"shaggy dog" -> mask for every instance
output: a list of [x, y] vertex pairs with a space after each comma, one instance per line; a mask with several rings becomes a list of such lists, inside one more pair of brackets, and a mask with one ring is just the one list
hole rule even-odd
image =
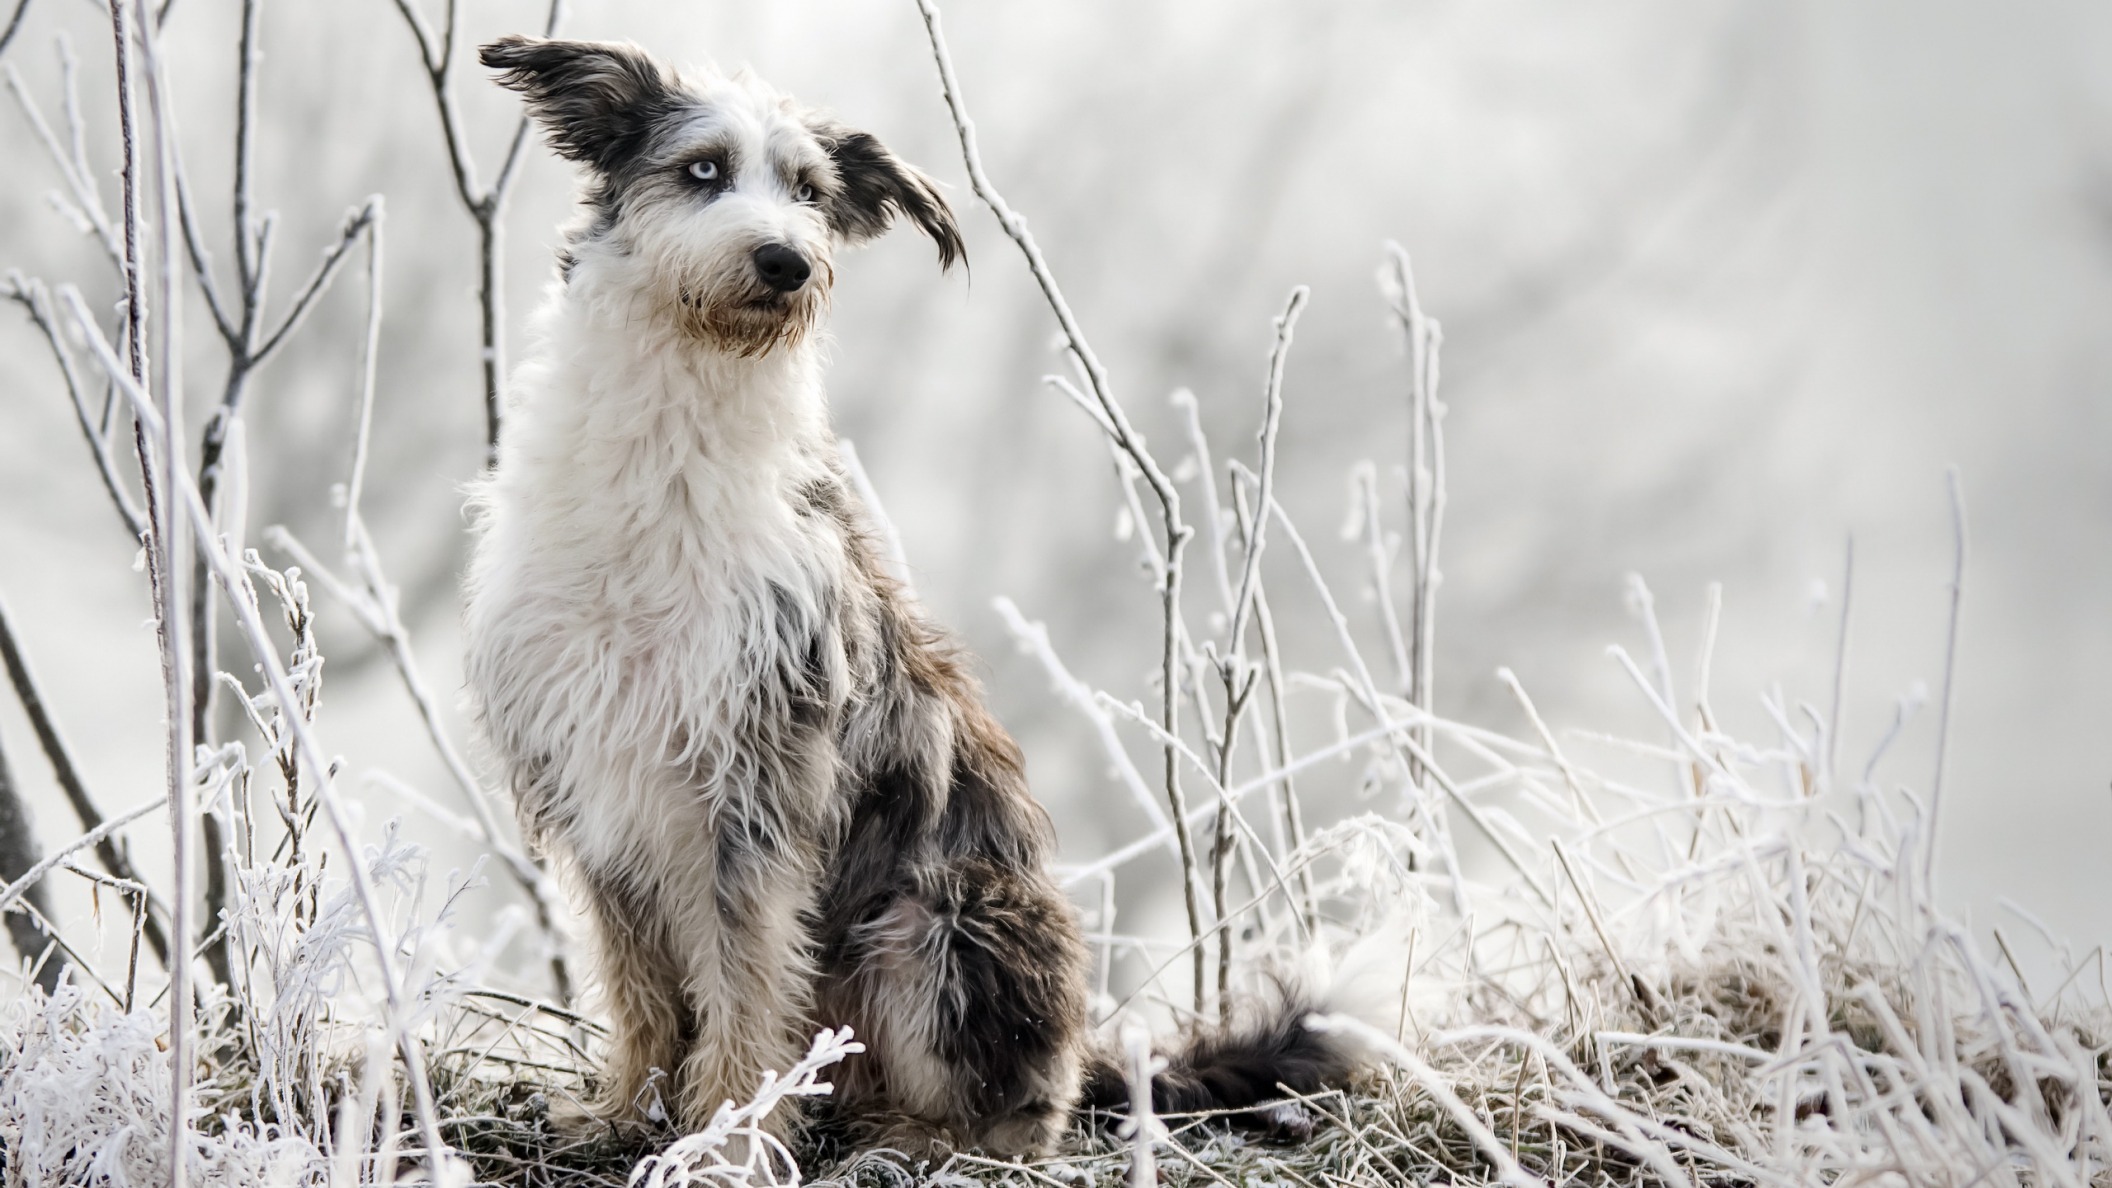
[[[880, 1140], [1024, 1155], [1046, 1149], [1083, 1100], [1125, 1101], [1120, 1074], [1089, 1029], [1086, 950], [1071, 908], [1045, 871], [1053, 831], [1024, 784], [1020, 751], [988, 712], [960, 654], [887, 574], [841, 466], [824, 399], [817, 334], [841, 250], [906, 219], [935, 242], [942, 267], [963, 254], [952, 212], [932, 182], [877, 142], [748, 78], [679, 77], [631, 45], [506, 37], [481, 50], [585, 181], [529, 360], [514, 377], [497, 465], [475, 494], [477, 538], [467, 603], [469, 682], [486, 738], [503, 763], [527, 833], [569, 866], [593, 920], [611, 1044], [591, 1108], [603, 1118], [701, 1127], [723, 1100], [750, 1097], [764, 1070], [789, 1068], [819, 1026], [851, 1026], [868, 1047], [836, 1076], [836, 1103]], [[1292, 1004], [1240, 1032], [1191, 1036], [1154, 1085], [1162, 1109], [1253, 1105], [1283, 1082], [1307, 1090], [1346, 1069], [1346, 1057], [1303, 1027]]]

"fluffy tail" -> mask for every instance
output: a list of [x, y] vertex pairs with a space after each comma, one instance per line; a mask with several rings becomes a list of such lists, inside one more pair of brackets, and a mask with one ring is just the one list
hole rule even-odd
[[[1151, 1104], [1155, 1114], [1245, 1110], [1285, 1098], [1284, 1088], [1306, 1095], [1343, 1084], [1366, 1063], [1366, 1053], [1347, 1038], [1308, 1029], [1304, 1020], [1317, 1010], [1304, 994], [1286, 992], [1275, 1006], [1223, 1027], [1193, 1029], [1172, 1045], [1157, 1048], [1166, 1066], [1152, 1077]], [[1119, 1053], [1104, 1048], [1094, 1054], [1089, 1066], [1081, 1108], [1126, 1114], [1132, 1096]], [[1257, 1116], [1256, 1121], [1276, 1125], [1276, 1120]]]
[[[1304, 1128], [1303, 1112], [1256, 1108], [1284, 1100], [1286, 1089], [1303, 1096], [1342, 1086], [1379, 1058], [1349, 1033], [1311, 1030], [1305, 1021], [1315, 1014], [1344, 1014], [1391, 1032], [1402, 1013], [1407, 927], [1391, 922], [1376, 928], [1332, 958], [1318, 946], [1304, 955], [1301, 969], [1283, 972], [1270, 992], [1250, 1000], [1230, 1024], [1193, 1027], [1174, 1040], [1153, 1045], [1166, 1066], [1152, 1077], [1151, 1100], [1155, 1114], [1254, 1110], [1248, 1121], [1270, 1130], [1294, 1134]], [[1126, 1115], [1132, 1099], [1122, 1054], [1110, 1044], [1095, 1053], [1089, 1062], [1081, 1109]]]

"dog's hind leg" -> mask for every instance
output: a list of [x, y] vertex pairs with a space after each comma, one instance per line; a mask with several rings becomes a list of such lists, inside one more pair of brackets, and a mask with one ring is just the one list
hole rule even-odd
[[1040, 872], [1021, 872], [978, 858], [958, 858], [912, 875], [914, 883], [880, 914], [855, 930], [853, 990], [876, 1045], [886, 1081], [884, 1091], [892, 1110], [943, 1128], [958, 1145], [1002, 1157], [1047, 1150], [1066, 1124], [1080, 1088], [1084, 1042], [1084, 951], [1066, 904]]

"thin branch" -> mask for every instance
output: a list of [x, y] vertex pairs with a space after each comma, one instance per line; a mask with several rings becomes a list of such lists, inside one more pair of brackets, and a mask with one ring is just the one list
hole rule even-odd
[[[395, 0], [396, 6], [415, 39], [439, 117], [457, 196], [479, 230], [479, 297], [486, 420], [486, 465], [495, 463], [502, 416], [502, 393], [504, 377], [503, 308], [503, 212], [529, 137], [530, 118], [523, 114], [515, 128], [495, 181], [489, 189], [481, 188], [449, 77], [458, 27], [457, 0], [448, 0], [443, 28], [437, 33], [411, 0]], [[544, 36], [553, 36], [563, 16], [563, 0], [551, 0], [544, 24]]]
[[[57, 729], [22, 652], [3, 603], [0, 603], [0, 659], [59, 785], [82, 828], [91, 832], [104, 823], [101, 814], [86, 788], [70, 752]], [[99, 863], [114, 877], [143, 885], [143, 880], [118, 844], [105, 839], [95, 847]], [[149, 917], [143, 924], [144, 934], [159, 961], [167, 968], [169, 957], [168, 941], [158, 922]]]
[[61, 371], [78, 424], [88, 443], [100, 477], [130, 539], [137, 543], [146, 531], [143, 512], [135, 505], [117, 471], [107, 438], [97, 426], [87, 405], [85, 391], [49, 305], [49, 296], [41, 281], [26, 280], [17, 273], [9, 273], [6, 296], [23, 306], [32, 322], [43, 335]]
[[1442, 426], [1444, 407], [1437, 397], [1442, 339], [1441, 326], [1421, 308], [1410, 255], [1396, 243], [1385, 246], [1395, 272], [1386, 282], [1388, 300], [1407, 338], [1411, 374], [1410, 505], [1414, 568], [1410, 652], [1412, 667], [1408, 695], [1425, 712], [1434, 710], [1434, 645], [1436, 590], [1442, 578], [1437, 564], [1446, 496]]
[[1362, 532], [1373, 583], [1373, 592], [1380, 624], [1401, 688], [1405, 691], [1413, 686], [1413, 674], [1406, 641], [1395, 605], [1390, 571], [1394, 560], [1382, 525], [1377, 466], [1366, 460], [1353, 468], [1352, 479], [1362, 514]]
[[[55, 194], [52, 199], [60, 205], [62, 212], [76, 215], [96, 237], [108, 258], [119, 267], [123, 267], [124, 251], [103, 207], [91, 175], [77, 153], [70, 154], [65, 150], [37, 107], [12, 64], [6, 64], [5, 71], [9, 87], [71, 194], [71, 208]], [[68, 91], [66, 108], [69, 118], [69, 131], [78, 147], [77, 113], [72, 95], [73, 71], [70, 49], [62, 39], [60, 53], [62, 73]]]
[[[6, 928], [20, 957], [37, 963], [35, 981], [47, 995], [55, 991], [67, 962], [63, 956], [46, 956], [55, 945], [61, 953], [70, 953], [56, 931], [48, 926], [50, 912], [48, 900], [41, 885], [26, 888], [24, 911], [4, 913]], [[38, 864], [37, 847], [30, 813], [4, 754], [0, 752], [0, 879], [14, 880]]]
[[912, 585], [905, 547], [897, 527], [883, 507], [852, 439], [838, 438], [838, 450], [844, 473], [866, 510], [870, 526], [879, 536], [883, 562], [889, 575], [906, 590]]
[[[1280, 791], [1279, 810], [1291, 851], [1304, 850], [1306, 839], [1300, 800], [1292, 768], [1292, 747], [1288, 714], [1287, 693], [1273, 619], [1265, 593], [1256, 592], [1255, 613], [1270, 700], [1275, 765], [1280, 775], [1271, 783]], [[1319, 927], [1318, 899], [1309, 870], [1301, 866], [1299, 876], [1300, 904], [1307, 934], [1314, 934]]]
[[[171, 1123], [169, 1135], [170, 1188], [184, 1188], [191, 1142], [189, 1104], [194, 1073], [191, 1045], [194, 1016], [188, 954], [194, 930], [190, 917], [193, 854], [192, 719], [183, 590], [185, 535], [180, 531], [175, 484], [184, 478], [181, 291], [173, 258], [177, 201], [173, 175], [173, 113], [145, 0], [135, 0], [138, 44], [154, 150], [154, 193], [157, 288], [155, 296], [158, 400], [149, 399], [145, 385], [136, 385], [136, 417], [155, 420], [155, 448], [144, 455], [153, 515], [149, 557], [166, 701], [166, 776], [173, 849], [169, 1046]], [[113, 23], [123, 53], [130, 43], [121, 18]], [[141, 257], [131, 253], [127, 262], [136, 275]], [[122, 14], [124, 0], [112, 0], [113, 14]], [[136, 306], [131, 312], [136, 321], [145, 313]], [[120, 101], [130, 106], [134, 99], [126, 93]], [[127, 184], [136, 193], [136, 174]]]
[[[1384, 720], [1378, 690], [1350, 632], [1347, 616], [1341, 611], [1311, 552], [1279, 502], [1256, 509], [1256, 519], [1275, 514], [1319, 595], [1365, 699], [1377, 718]], [[1415, 803], [1429, 833], [1428, 841], [1445, 862], [1455, 908], [1462, 916], [1469, 915], [1466, 887], [1451, 840], [1436, 806], [1431, 805], [1418, 784]], [[1428, 763], [1428, 750], [1403, 736], [1391, 738], [1410, 763]], [[1258, 489], [1258, 480], [1249, 473], [1241, 476]], [[1514, 863], [1530, 882], [1533, 877], [1513, 858]], [[1508, 854], [1506, 843], [1492, 836], [1498, 846]], [[1440, 782], [1449, 787], [1449, 781], [1439, 775]]]
[[[1273, 505], [1277, 437], [1282, 411], [1282, 382], [1298, 319], [1309, 297], [1309, 289], [1301, 284], [1293, 289], [1282, 313], [1276, 320], [1276, 335], [1268, 366], [1263, 418], [1259, 434], [1259, 504], [1264, 507]], [[1256, 592], [1260, 563], [1266, 542], [1267, 516], [1255, 520], [1245, 541], [1245, 560], [1227, 639], [1240, 649], [1246, 621]]]
[[177, 172], [178, 197], [181, 228], [192, 270], [216, 329], [231, 352], [240, 351], [242, 332], [228, 316], [220, 300], [212, 268], [211, 256], [196, 221], [186, 173], [180, 167]]
[[377, 383], [384, 287], [384, 206], [380, 194], [370, 198], [366, 208], [370, 228], [367, 235], [368, 272], [367, 277], [368, 296], [367, 313], [361, 347], [360, 381], [354, 433], [354, 447], [345, 491], [346, 513], [344, 544], [348, 550], [365, 537], [364, 524], [359, 512], [362, 502]]
[[[1199, 402], [1191, 390], [1184, 388], [1173, 391], [1170, 401], [1183, 414], [1199, 476], [1197, 487], [1202, 496], [1205, 539], [1209, 546], [1206, 552], [1218, 590], [1222, 610], [1228, 623], [1232, 616], [1234, 598], [1225, 553], [1233, 525], [1226, 522], [1215, 482], [1216, 469], [1201, 421]], [[1098, 414], [1074, 387], [1067, 393], [1097, 419]], [[1059, 377], [1048, 377], [1048, 382], [1062, 383]]]
[[[407, 629], [394, 610], [394, 592], [377, 570], [363, 524], [354, 527], [359, 536], [351, 554], [368, 587], [364, 592], [347, 586], [283, 527], [275, 526], [265, 532], [266, 540], [289, 555], [312, 578], [349, 608], [382, 646], [392, 662], [435, 749], [475, 815], [475, 837], [501, 860], [511, 876], [528, 894], [541, 928], [554, 943], [560, 939], [555, 922], [562, 908], [562, 896], [537, 862], [508, 841], [490, 806], [491, 795], [485, 791], [440, 722], [438, 704], [416, 664]], [[562, 957], [554, 958], [552, 972], [560, 997], [569, 999], [571, 978]]]
[[120, 829], [159, 809], [166, 809], [168, 802], [165, 796], [158, 794], [152, 799], [108, 821], [48, 855], [16, 879], [0, 889], [0, 911], [4, 911], [53, 870], [61, 867], [78, 851], [96, 846]]
[[243, 299], [242, 333], [245, 340], [253, 339], [260, 305], [258, 298], [264, 272], [256, 243], [250, 211], [252, 198], [252, 169], [256, 119], [256, 83], [261, 0], [242, 0], [238, 55], [236, 108], [231, 207], [238, 286]]
[[1827, 721], [1825, 760], [1825, 777], [1830, 787], [1835, 775], [1839, 746], [1845, 689], [1848, 666], [1855, 558], [1854, 539], [1851, 534], [1846, 542], [1841, 593], [1841, 608], [1830, 705]]
[[292, 305], [276, 327], [249, 354], [248, 365], [253, 368], [267, 360], [298, 327], [309, 311], [314, 301], [329, 284], [356, 240], [374, 221], [379, 202], [378, 198], [370, 198], [366, 204], [348, 214], [336, 240], [325, 250], [317, 267], [299, 291]]
[[1535, 705], [1512, 670], [1507, 667], [1498, 667], [1497, 675], [1511, 690], [1562, 776], [1574, 798], [1580, 820], [1587, 818], [1594, 824], [1603, 825], [1604, 819], [1583, 789], [1579, 775], [1561, 749], [1554, 735], [1540, 715]]
[[16, 7], [4, 31], [0, 31], [0, 53], [4, 53], [19, 32], [30, 4], [30, 0], [18, 0]]
[[[497, 855], [529, 897], [542, 930], [555, 949], [562, 948], [556, 922], [563, 899], [539, 863], [509, 843], [490, 805], [491, 799], [440, 722], [438, 704], [417, 665], [407, 629], [398, 612], [397, 592], [387, 579], [361, 513], [376, 388], [383, 295], [383, 203], [377, 195], [360, 214], [368, 246], [368, 295], [352, 459], [344, 491], [345, 507], [344, 546], [347, 563], [358, 573], [363, 589], [355, 590], [336, 576], [282, 526], [267, 530], [266, 539], [295, 557], [308, 573], [347, 606], [386, 650], [434, 746], [475, 815], [479, 839]], [[572, 980], [561, 952], [551, 958], [551, 971], [558, 996], [569, 1000]]]
[[1094, 727], [1116, 777], [1152, 823], [1157, 843], [1172, 842], [1176, 836], [1170, 821], [1123, 746], [1111, 720], [1090, 686], [1069, 672], [1049, 641], [1046, 624], [1027, 620], [1012, 599], [1001, 596], [994, 600], [994, 605], [1012, 633], [1018, 646], [1038, 659], [1059, 695], [1083, 713]]
[[1924, 885], [1932, 886], [1948, 753], [1951, 720], [1955, 699], [1956, 662], [1959, 643], [1964, 575], [1968, 553], [1967, 523], [1961, 475], [1957, 467], [1952, 465], [1947, 474], [1953, 521], [1955, 551], [1943, 679], [1939, 712], [1935, 768], [1931, 786], [1923, 870]]
[[[1111, 430], [1113, 441], [1141, 473], [1161, 505], [1166, 552], [1159, 580], [1164, 622], [1160, 670], [1163, 730], [1170, 739], [1179, 737], [1182, 554], [1192, 532], [1181, 519], [1179, 496], [1174, 484], [1147, 449], [1114, 396], [1106, 370], [1091, 347], [1023, 217], [1010, 208], [985, 174], [975, 135], [940, 25], [940, 13], [934, 0], [917, 0], [974, 193], [988, 206], [1022, 254], [1035, 281], [1061, 328], [1066, 344], [1085, 375], [1105, 428]], [[1164, 784], [1182, 857], [1184, 898], [1192, 939], [1204, 936], [1196, 886], [1197, 857], [1180, 782], [1177, 750], [1169, 745], [1163, 749]], [[1205, 958], [1200, 945], [1194, 949], [1193, 988], [1196, 1003], [1200, 1006], [1205, 978]]]

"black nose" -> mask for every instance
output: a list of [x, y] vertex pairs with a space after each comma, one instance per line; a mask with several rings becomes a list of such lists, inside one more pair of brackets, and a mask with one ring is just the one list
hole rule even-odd
[[811, 267], [805, 257], [789, 246], [772, 243], [755, 249], [753, 256], [758, 275], [763, 282], [778, 293], [794, 292], [804, 285], [811, 275]]

